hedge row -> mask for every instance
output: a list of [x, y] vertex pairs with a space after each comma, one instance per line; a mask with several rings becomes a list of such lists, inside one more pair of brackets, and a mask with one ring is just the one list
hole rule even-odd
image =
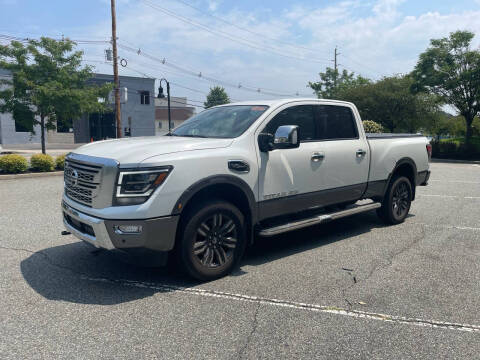
[[19, 173], [26, 172], [29, 168], [33, 171], [42, 172], [48, 172], [53, 171], [56, 169], [63, 170], [64, 168], [65, 155], [58, 156], [55, 160], [52, 156], [45, 154], [36, 154], [31, 157], [30, 162], [30, 168], [26, 158], [20, 155], [16, 154], [9, 154], [0, 156], [0, 173], [5, 173], [9, 174], [14, 173]]
[[432, 141], [432, 157], [442, 159], [476, 160], [480, 160], [480, 146], [472, 143], [468, 147], [466, 144], [453, 141]]

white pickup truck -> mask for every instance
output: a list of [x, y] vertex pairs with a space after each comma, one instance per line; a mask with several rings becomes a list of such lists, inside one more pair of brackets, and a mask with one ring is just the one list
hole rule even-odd
[[426, 185], [429, 178], [429, 144], [424, 136], [403, 134], [365, 134], [358, 111], [353, 104], [339, 101], [307, 99], [288, 99], [284, 100], [243, 102], [214, 107], [199, 113], [165, 136], [101, 141], [83, 146], [68, 155], [65, 163], [64, 188], [62, 206], [65, 228], [77, 237], [99, 248], [120, 250], [140, 255], [158, 254], [164, 260], [169, 252], [174, 252], [182, 267], [191, 275], [202, 280], [218, 278], [228, 273], [239, 261], [247, 244], [260, 236], [270, 236], [375, 209], [384, 221], [393, 225], [404, 221], [414, 200], [416, 185]]

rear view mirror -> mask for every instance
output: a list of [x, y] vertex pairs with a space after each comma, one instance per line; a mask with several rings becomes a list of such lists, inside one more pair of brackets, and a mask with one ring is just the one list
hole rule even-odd
[[278, 127], [274, 137], [274, 149], [282, 149], [295, 148], [299, 147], [298, 126], [294, 125], [285, 125]]

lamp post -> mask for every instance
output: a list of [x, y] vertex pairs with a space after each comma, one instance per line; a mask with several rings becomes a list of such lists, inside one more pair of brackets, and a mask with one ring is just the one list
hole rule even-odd
[[158, 98], [165, 98], [165, 95], [164, 95], [162, 86], [161, 85], [163, 80], [166, 84], [167, 88], [167, 92], [168, 112], [168, 129], [170, 134], [171, 128], [171, 116], [170, 97], [170, 85], [168, 81], [164, 78], [163, 78], [161, 79], [160, 80], [160, 84], [159, 89]]

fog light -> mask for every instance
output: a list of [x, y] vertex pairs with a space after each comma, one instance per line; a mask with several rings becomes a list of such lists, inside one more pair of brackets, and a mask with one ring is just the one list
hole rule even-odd
[[120, 234], [137, 234], [142, 232], [142, 226], [140, 225], [119, 225], [114, 227], [115, 233]]

